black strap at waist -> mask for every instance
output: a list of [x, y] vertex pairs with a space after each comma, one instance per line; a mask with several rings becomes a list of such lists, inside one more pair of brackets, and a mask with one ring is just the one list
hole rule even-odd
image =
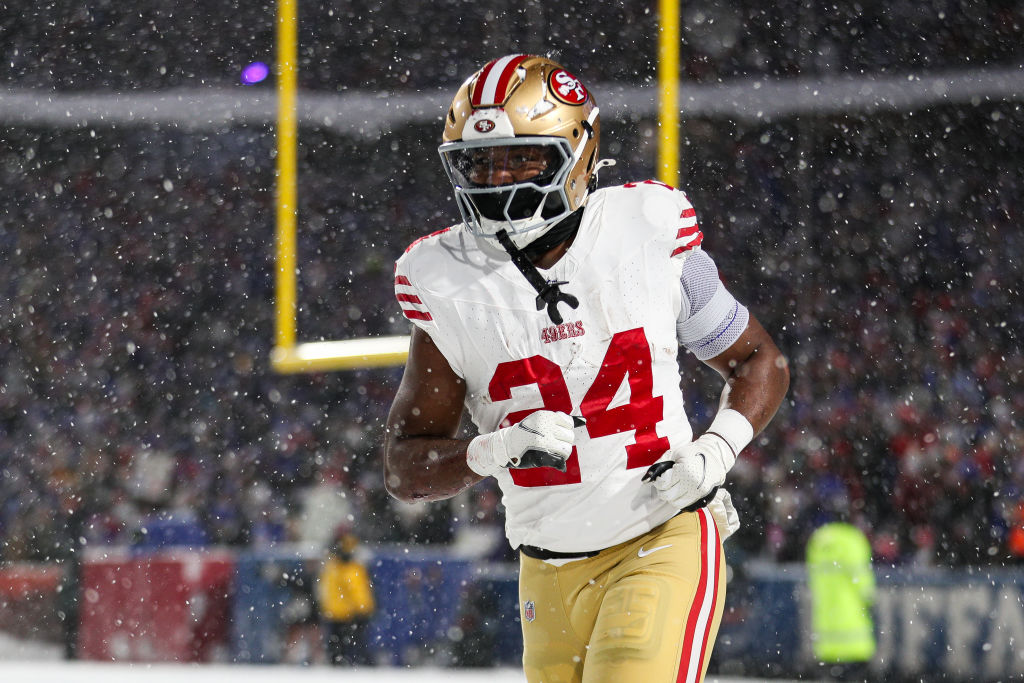
[[[532, 558], [543, 560], [554, 559], [581, 559], [593, 557], [599, 554], [602, 551], [570, 552], [562, 552], [552, 551], [535, 546], [525, 545], [521, 545], [519, 549], [522, 553]], [[677, 516], [686, 512], [691, 512], [706, 505], [714, 496], [718, 489], [717, 486], [708, 496], [678, 512], [673, 517]]]
[[543, 560], [554, 559], [580, 559], [593, 557], [599, 554], [600, 551], [577, 552], [560, 552], [548, 550], [534, 546], [526, 545], [520, 545], [520, 552], [532, 558]]

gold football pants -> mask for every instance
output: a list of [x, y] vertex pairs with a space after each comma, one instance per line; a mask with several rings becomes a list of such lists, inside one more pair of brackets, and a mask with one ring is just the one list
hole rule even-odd
[[697, 683], [703, 680], [723, 612], [725, 593], [724, 561], [720, 536], [712, 516], [705, 508], [693, 513], [682, 513], [642, 536], [603, 551], [594, 557], [573, 561], [560, 567], [520, 554], [520, 605], [524, 643], [524, 668], [528, 683], [655, 683], [666, 682]]

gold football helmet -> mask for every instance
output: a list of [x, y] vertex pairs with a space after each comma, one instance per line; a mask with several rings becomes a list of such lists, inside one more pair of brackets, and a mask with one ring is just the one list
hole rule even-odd
[[549, 58], [526, 55], [510, 55], [491, 61], [461, 85], [448, 111], [440, 151], [443, 165], [452, 183], [463, 220], [474, 235], [497, 247], [496, 234], [504, 229], [516, 247], [523, 249], [583, 204], [588, 194], [597, 162], [599, 139], [599, 110], [591, 94], [575, 76]]

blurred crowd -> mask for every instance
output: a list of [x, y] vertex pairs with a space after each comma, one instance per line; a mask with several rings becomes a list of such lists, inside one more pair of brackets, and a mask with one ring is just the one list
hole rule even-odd
[[[339, 527], [358, 521], [363, 540], [451, 540], [450, 523], [428, 512], [399, 510], [383, 491], [376, 440], [400, 370], [286, 377], [270, 372], [269, 353], [273, 332], [273, 137], [268, 130], [232, 129], [213, 136], [130, 128], [74, 131], [7, 129], [0, 143], [0, 171], [7, 189], [0, 232], [0, 251], [9, 267], [0, 304], [2, 373], [0, 388], [0, 559], [60, 559], [83, 545], [172, 543], [263, 544], [293, 541], [325, 545]], [[306, 340], [408, 332], [393, 301], [390, 263], [421, 227], [403, 218], [404, 228], [388, 233], [396, 212], [408, 202], [378, 196], [386, 178], [336, 161], [356, 153], [368, 163], [377, 151], [332, 143], [330, 173], [322, 175], [313, 154], [303, 180], [300, 336]]]
[[[1024, 108], [1019, 105], [936, 108], [927, 112], [871, 118], [832, 117], [736, 135], [720, 153], [727, 166], [714, 184], [694, 199], [723, 231], [706, 228], [708, 252], [727, 256], [720, 264], [724, 276], [753, 306], [767, 327], [781, 335], [793, 376], [789, 408], [744, 457], [734, 479], [744, 501], [760, 511], [741, 532], [740, 542], [749, 552], [785, 561], [801, 559], [809, 532], [826, 520], [847, 517], [867, 530], [880, 563], [934, 565], [997, 564], [1024, 560], [1019, 539], [1024, 516], [1024, 420], [1023, 308], [1020, 304], [1024, 236], [1021, 232], [1024, 169], [1014, 159], [1024, 147]], [[800, 141], [802, 125], [804, 139], [794, 154], [781, 151], [787, 139]], [[696, 148], [723, 142], [718, 136], [699, 141]]]
[[[185, 543], [259, 546], [296, 541], [326, 548], [341, 527], [368, 543], [441, 544], [461, 556], [513, 559], [503, 537], [500, 495], [490, 481], [441, 504], [401, 505], [383, 491], [378, 443], [399, 368], [287, 376], [270, 371], [269, 354], [274, 336], [274, 136], [269, 128], [242, 125], [202, 131], [124, 125], [54, 130], [25, 124], [0, 129], [0, 257], [7, 267], [0, 294], [0, 560], [63, 560], [88, 547]], [[895, 565], [994, 565], [1024, 561], [1024, 359], [1022, 344], [1024, 108], [1012, 102], [978, 102], [869, 116], [807, 115], [747, 123], [718, 119], [684, 119], [682, 179], [724, 280], [776, 337], [791, 363], [791, 395], [774, 422], [747, 450], [730, 479], [744, 523], [729, 552], [776, 561], [800, 560], [810, 531], [827, 519], [846, 517], [868, 529], [877, 560]], [[422, 5], [302, 3], [303, 87], [320, 90], [371, 89], [406, 91], [456, 84], [488, 57], [517, 48], [551, 51], [589, 82], [653, 80], [656, 20], [648, 3], [524, 4], [511, 15], [502, 3], [449, 1]], [[411, 240], [450, 224], [458, 214], [436, 156], [439, 128], [412, 124], [376, 138], [353, 140], [322, 131], [301, 131], [298, 330], [301, 341], [408, 333], [392, 294], [392, 263]], [[1014, 64], [1024, 59], [1024, 10], [1018, 2], [863, 3], [830, 8], [744, 2], [684, 7], [683, 69], [692, 81]], [[0, 10], [0, 43], [17, 87], [128, 90], [231, 84], [247, 61], [273, 58], [273, 6], [176, 4], [98, 2], [87, 7], [51, 3], [26, 11]], [[602, 185], [653, 177], [652, 120], [604, 120], [604, 150], [620, 164], [602, 172]], [[709, 423], [717, 404], [717, 377], [690, 357], [682, 357], [682, 379], [695, 429]], [[488, 54], [436, 40], [437, 35], [471, 35], [475, 26]]]
[[[448, 502], [410, 506], [390, 499], [382, 488], [377, 440], [401, 369], [286, 376], [271, 373], [273, 220], [271, 137], [266, 130], [233, 128], [214, 135], [126, 127], [79, 131], [7, 130], [0, 141], [0, 171], [5, 188], [0, 253], [9, 268], [0, 302], [0, 463], [0, 559], [59, 560], [79, 548], [110, 545], [328, 543], [343, 525], [369, 543], [444, 544], [458, 554], [508, 560], [499, 494], [486, 483]], [[819, 117], [750, 125], [701, 119], [685, 123], [684, 189], [689, 192], [722, 278], [776, 336], [792, 365], [793, 387], [775, 423], [746, 451], [731, 480], [744, 520], [732, 552], [779, 561], [800, 560], [809, 531], [826, 519], [845, 516], [868, 528], [879, 561], [928, 565], [999, 564], [1024, 559], [1024, 459], [1020, 284], [1024, 279], [1022, 218], [1024, 111], [1018, 104], [992, 104], [872, 117]], [[301, 165], [299, 335], [303, 341], [408, 332], [392, 300], [391, 263], [413, 238], [444, 226], [455, 214], [444, 177], [433, 159], [430, 128], [413, 127], [373, 142], [308, 135]], [[619, 163], [602, 183], [650, 176], [640, 124], [608, 124], [605, 138], [619, 140]], [[682, 376], [695, 428], [709, 422], [717, 402], [716, 378], [691, 357], [683, 357]]]

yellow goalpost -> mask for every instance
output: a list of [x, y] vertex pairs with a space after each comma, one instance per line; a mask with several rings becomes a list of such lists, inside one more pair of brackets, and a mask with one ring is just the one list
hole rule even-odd
[[[271, 353], [271, 365], [275, 371], [283, 373], [319, 372], [403, 365], [407, 358], [409, 339], [406, 335], [301, 343], [297, 341], [297, 143], [298, 139], [297, 112], [298, 25], [297, 0], [277, 0], [277, 72], [275, 290], [275, 343]], [[658, 66], [660, 135], [657, 168], [659, 179], [671, 185], [678, 185], [678, 65], [679, 45], [678, 0], [659, 0]]]
[[658, 64], [657, 68], [659, 92], [659, 134], [657, 172], [661, 181], [674, 187], [679, 185], [679, 147], [678, 143], [679, 113], [678, 101], [680, 36], [679, 21], [679, 0], [659, 0]]
[[284, 373], [320, 372], [373, 367], [403, 365], [407, 356], [409, 337], [403, 336], [297, 343], [297, 194], [297, 142], [298, 136], [296, 112], [298, 45], [297, 0], [277, 0], [277, 80], [276, 171], [275, 304], [275, 345], [271, 353], [271, 363], [274, 370]]

